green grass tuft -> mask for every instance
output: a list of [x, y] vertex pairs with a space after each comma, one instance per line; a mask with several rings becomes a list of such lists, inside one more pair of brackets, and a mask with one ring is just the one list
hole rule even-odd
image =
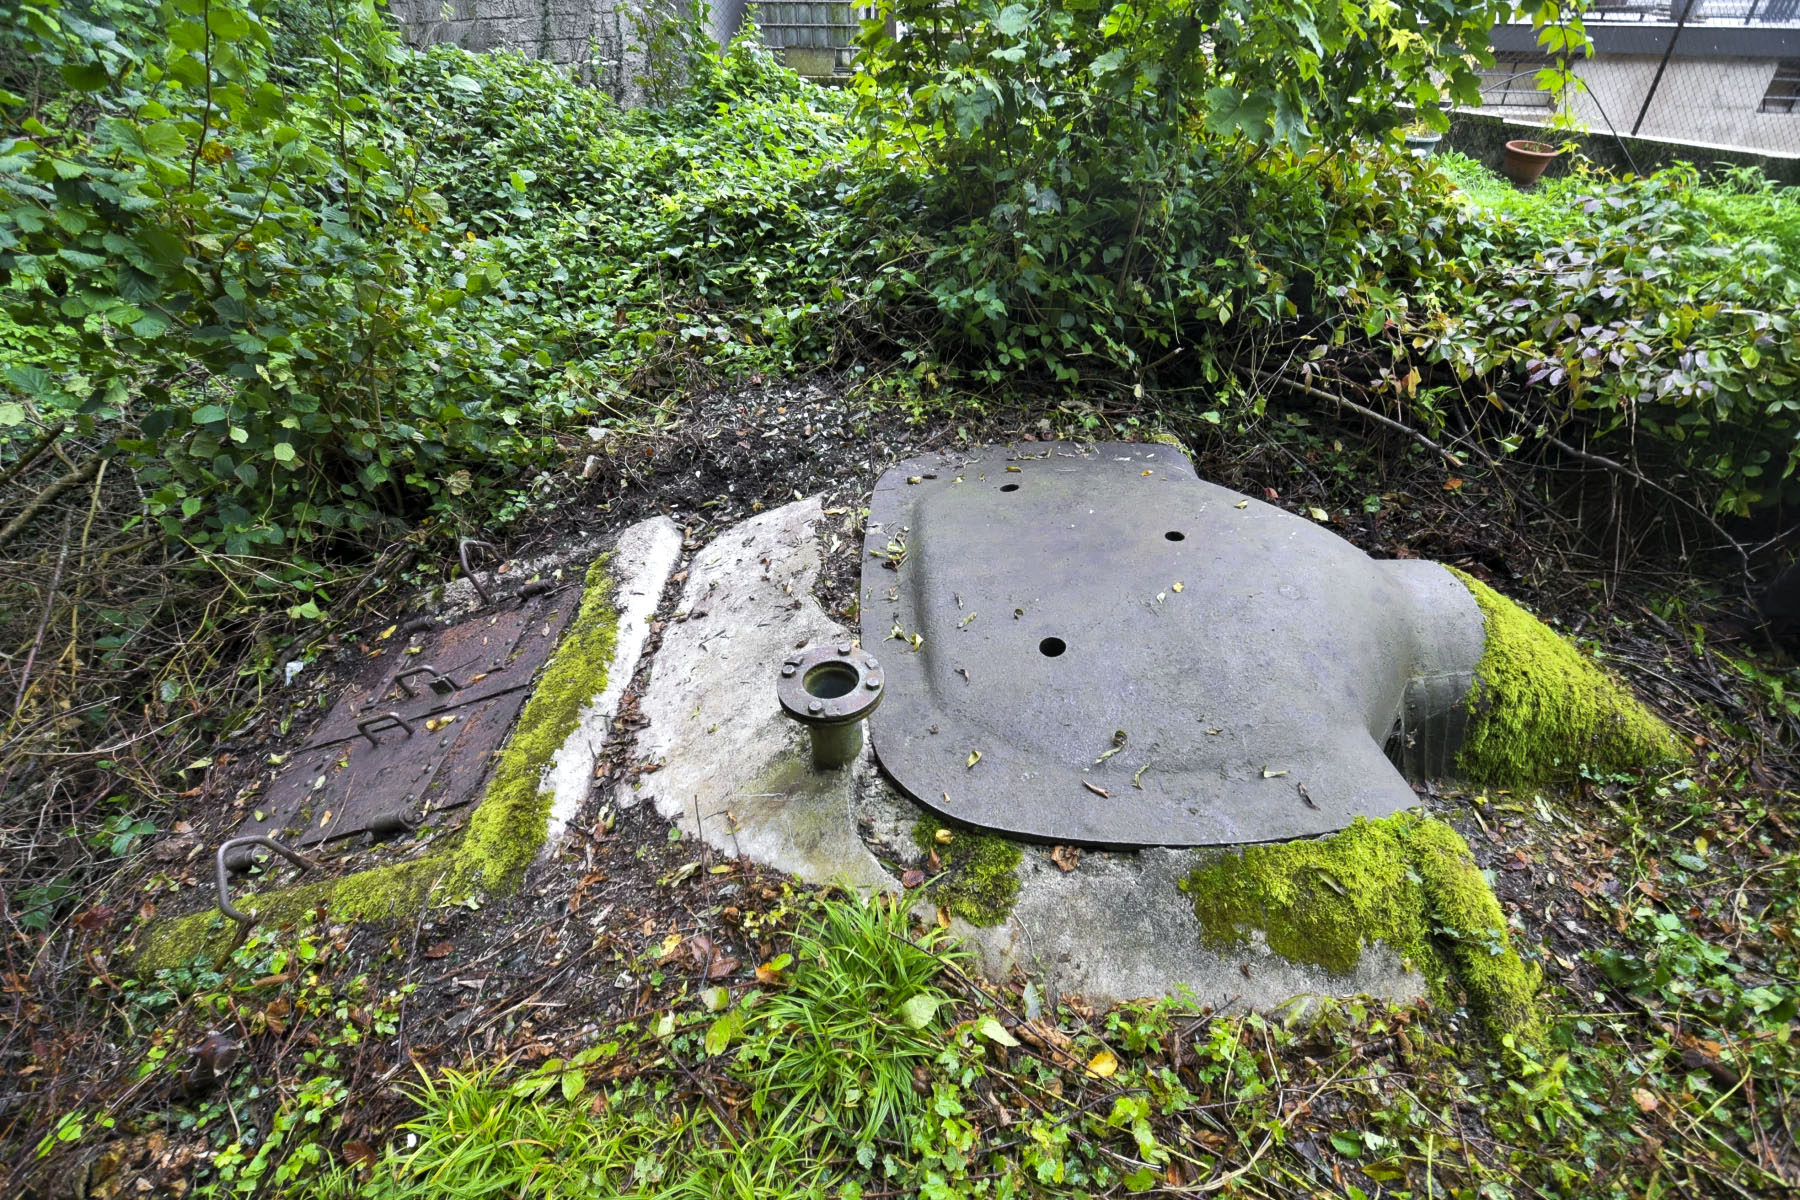
[[962, 952], [940, 949], [940, 932], [933, 927], [915, 946], [909, 935], [909, 910], [903, 903], [879, 897], [824, 904], [793, 936], [792, 985], [753, 1010], [737, 1063], [753, 1088], [752, 1109], [767, 1128], [820, 1134], [846, 1147], [867, 1148], [882, 1139], [905, 1142], [910, 1124], [924, 1104], [914, 1072], [925, 1073], [942, 1048], [940, 1010], [950, 999], [935, 983], [946, 960], [957, 961]]

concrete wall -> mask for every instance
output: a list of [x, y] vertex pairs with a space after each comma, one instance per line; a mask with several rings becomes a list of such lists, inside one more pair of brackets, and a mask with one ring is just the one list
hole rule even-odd
[[[1757, 112], [1778, 64], [1775, 59], [1670, 59], [1638, 131], [1642, 137], [1783, 153], [1800, 152], [1800, 114]], [[1605, 57], [1573, 63], [1573, 73], [1583, 80], [1586, 89], [1571, 96], [1571, 108], [1581, 121], [1596, 132], [1630, 132], [1650, 90], [1660, 59], [1653, 57]], [[1548, 107], [1485, 106], [1482, 110], [1530, 124], [1549, 120]]]
[[[1570, 139], [1591, 160], [1621, 173], [1634, 170], [1642, 175], [1682, 160], [1705, 168], [1718, 164], [1755, 167], [1777, 183], [1800, 187], [1800, 155], [1780, 155], [1629, 137], [1616, 137], [1604, 132], [1573, 135], [1559, 133], [1547, 139], [1559, 143]], [[1545, 134], [1539, 124], [1511, 120], [1499, 114], [1464, 110], [1454, 113], [1443, 145], [1461, 152], [1499, 171], [1506, 141], [1514, 139], [1541, 139]], [[1545, 174], [1553, 176], [1568, 171], [1567, 159], [1553, 162]]]
[[[1684, 141], [1701, 145], [1800, 155], [1800, 114], [1757, 111], [1782, 59], [1800, 58], [1800, 21], [1763, 24], [1707, 22], [1678, 29], [1666, 22], [1602, 23], [1598, 18], [1587, 25], [1594, 42], [1594, 57], [1574, 60], [1570, 69], [1586, 83], [1586, 93], [1571, 97], [1573, 113], [1596, 132], [1630, 133], [1655, 82], [1655, 91], [1637, 134], [1643, 137]], [[1492, 40], [1495, 52], [1505, 58], [1547, 63], [1529, 26], [1506, 25], [1495, 28]], [[1520, 107], [1490, 107], [1484, 110], [1526, 123], [1547, 120], [1547, 112]], [[1672, 44], [1660, 81], [1655, 76]]]

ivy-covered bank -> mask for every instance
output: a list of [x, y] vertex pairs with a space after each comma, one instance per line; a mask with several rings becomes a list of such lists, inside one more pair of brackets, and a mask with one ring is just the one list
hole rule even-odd
[[1472, 781], [1507, 786], [1571, 777], [1582, 765], [1598, 771], [1638, 769], [1672, 761], [1678, 750], [1671, 731], [1623, 686], [1543, 622], [1478, 580], [1451, 568], [1470, 590], [1482, 612], [1485, 629], [1484, 652], [1477, 666], [1469, 733], [1456, 761], [1459, 771]]
[[1329, 837], [1247, 847], [1240, 853], [1226, 853], [1194, 871], [1182, 885], [1192, 902], [1208, 948], [1224, 951], [1260, 937], [1275, 954], [1343, 976], [1355, 968], [1366, 948], [1382, 942], [1424, 977], [1433, 1000], [1450, 1004], [1460, 994], [1496, 1042], [1510, 1035], [1515, 1045], [1537, 1043], [1543, 1024], [1535, 999], [1539, 973], [1522, 961], [1510, 944], [1504, 914], [1460, 834], [1442, 822], [1404, 812], [1380, 820], [1357, 819], [1348, 829]]
[[[338, 921], [368, 921], [413, 915], [433, 900], [454, 903], [479, 893], [500, 894], [514, 890], [545, 839], [551, 797], [542, 782], [556, 752], [578, 725], [583, 708], [606, 688], [616, 640], [617, 621], [607, 555], [590, 565], [576, 617], [537, 682], [480, 801], [455, 844], [414, 860], [237, 900], [261, 922], [298, 920], [319, 909]], [[236, 927], [213, 909], [149, 927], [133, 963], [141, 974], [182, 965], [201, 953], [228, 947]]]

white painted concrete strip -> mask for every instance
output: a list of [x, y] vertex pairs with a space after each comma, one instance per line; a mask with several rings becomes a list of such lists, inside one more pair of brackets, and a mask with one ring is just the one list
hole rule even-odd
[[619, 536], [609, 568], [614, 582], [614, 604], [618, 617], [614, 650], [604, 690], [584, 707], [577, 725], [556, 754], [545, 775], [544, 787], [554, 794], [542, 856], [553, 852], [564, 829], [588, 796], [595, 767], [623, 693], [635, 674], [660, 596], [679, 559], [683, 540], [680, 530], [669, 518], [659, 516], [631, 526]]

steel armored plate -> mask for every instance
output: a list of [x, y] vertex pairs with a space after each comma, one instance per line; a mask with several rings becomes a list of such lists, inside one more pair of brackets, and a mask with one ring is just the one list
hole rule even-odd
[[1027, 838], [1115, 846], [1249, 843], [1323, 833], [1415, 804], [1414, 792], [1382, 751], [1412, 696], [1465, 696], [1482, 639], [1479, 612], [1465, 591], [1441, 565], [1375, 561], [1316, 523], [1199, 480], [1179, 450], [1155, 444], [1036, 443], [911, 459], [886, 471], [875, 488], [864, 546], [861, 636], [887, 670], [886, 699], [869, 724], [882, 768], [913, 798], [950, 818]]
[[494, 753], [504, 744], [539, 667], [546, 661], [579, 604], [580, 588], [567, 587], [521, 599], [510, 599], [455, 624], [425, 628], [380, 650], [381, 669], [364, 672], [346, 691], [306, 743], [277, 773], [238, 835], [263, 834], [306, 847], [364, 832], [397, 834], [433, 821], [436, 814], [478, 800]]

